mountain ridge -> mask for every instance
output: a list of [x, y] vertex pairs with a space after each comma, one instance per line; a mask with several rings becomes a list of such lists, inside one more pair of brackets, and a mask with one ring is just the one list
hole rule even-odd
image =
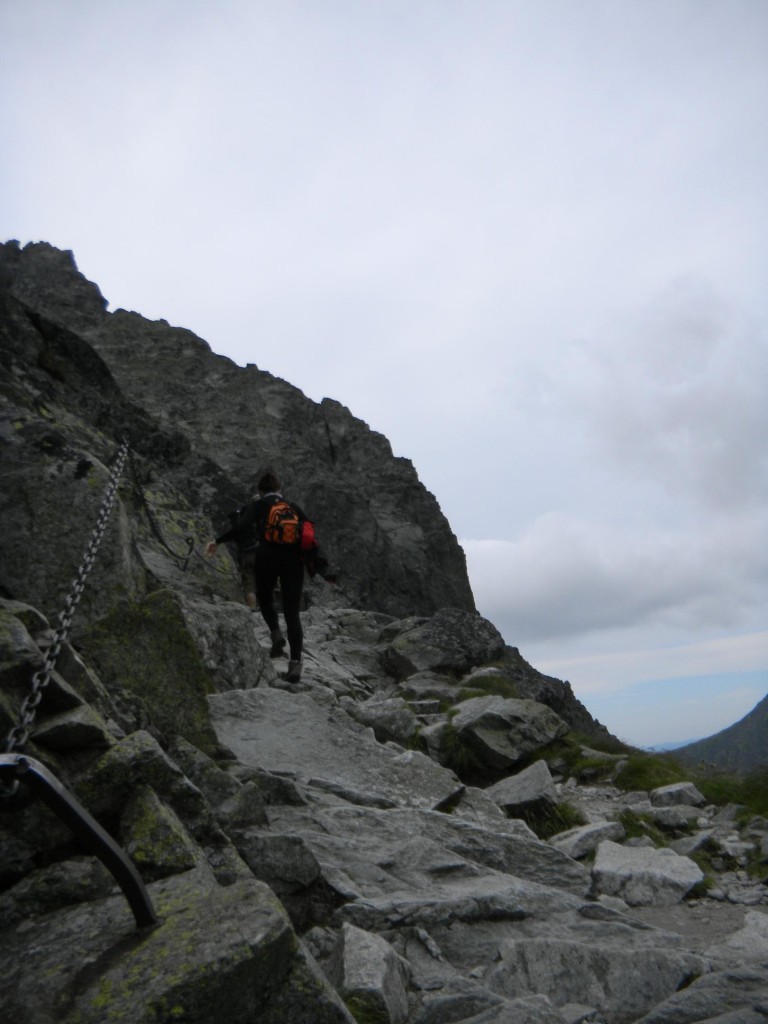
[[749, 713], [735, 723], [711, 736], [682, 745], [674, 750], [674, 756], [691, 767], [701, 763], [723, 770], [743, 774], [768, 763], [768, 695], [767, 693]]

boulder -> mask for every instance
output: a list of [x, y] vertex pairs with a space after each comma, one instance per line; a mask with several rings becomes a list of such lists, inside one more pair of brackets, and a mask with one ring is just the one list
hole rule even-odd
[[106, 750], [116, 741], [108, 725], [98, 713], [90, 705], [83, 705], [44, 718], [34, 731], [35, 743], [54, 751]]
[[598, 892], [608, 895], [620, 896], [631, 906], [654, 905], [668, 905], [680, 902], [691, 889], [703, 880], [704, 874], [695, 862], [668, 849], [631, 848], [606, 840], [599, 845], [592, 873], [593, 883]]
[[727, 970], [709, 973], [697, 978], [687, 987], [671, 995], [640, 1018], [635, 1024], [763, 1024], [768, 1014], [768, 963], [735, 967]]
[[717, 960], [724, 961], [734, 965], [749, 963], [768, 963], [768, 914], [752, 911], [745, 915], [743, 927], [729, 936], [725, 941], [710, 946], [706, 953]]
[[6, 927], [40, 914], [47, 914], [73, 904], [83, 903], [108, 896], [113, 891], [115, 883], [113, 877], [99, 861], [92, 857], [76, 857], [43, 867], [31, 870], [16, 884], [0, 894], [0, 918]]
[[393, 741], [406, 744], [414, 735], [417, 728], [417, 720], [415, 715], [402, 698], [371, 698], [365, 701], [356, 701], [349, 697], [342, 697], [339, 702], [339, 706], [358, 722], [373, 729], [376, 739], [382, 742]]
[[339, 806], [273, 809], [271, 828], [300, 833], [322, 867], [325, 876], [331, 881], [330, 865], [336, 877], [342, 872], [350, 889], [360, 896], [375, 897], [396, 891], [420, 899], [432, 889], [449, 899], [452, 890], [468, 893], [477, 878], [489, 874], [493, 885], [505, 887], [510, 880], [536, 882], [542, 889], [549, 886], [581, 898], [588, 890], [589, 876], [585, 868], [536, 838], [522, 823], [502, 819], [488, 825], [469, 822], [458, 816], [411, 807], [401, 807], [385, 810], [367, 807]]
[[691, 782], [680, 782], [657, 788], [650, 792], [650, 802], [657, 807], [665, 807], [675, 805], [687, 805], [695, 807], [701, 807], [707, 802], [705, 798]]
[[456, 701], [458, 692], [456, 681], [446, 674], [428, 671], [414, 673], [398, 683], [398, 692], [408, 701], [432, 699], [446, 705], [452, 704]]
[[492, 968], [484, 983], [493, 990], [508, 997], [529, 994], [546, 995], [555, 1006], [578, 1002], [593, 1007], [613, 1024], [629, 1024], [707, 967], [701, 957], [663, 945], [657, 946], [640, 932], [630, 938], [622, 925], [609, 926], [596, 921], [593, 928], [584, 928], [580, 936], [571, 935], [565, 928], [563, 937], [510, 939], [502, 944], [500, 963]]
[[425, 621], [403, 622], [401, 632], [395, 632], [394, 624], [386, 629], [393, 638], [382, 646], [381, 655], [388, 670], [398, 678], [403, 679], [422, 672], [447, 673], [456, 676], [467, 672], [476, 666], [485, 664], [498, 658], [504, 653], [505, 643], [497, 629], [478, 614], [454, 608], [444, 608]]
[[237, 841], [238, 850], [257, 878], [267, 882], [281, 896], [306, 888], [320, 877], [321, 867], [306, 841], [300, 836], [252, 830], [243, 834]]
[[[4, 1018], [20, 1024], [99, 1024], [108, 1019], [125, 1019], [137, 1024], [154, 1024], [159, 1019], [204, 1024], [218, 1018], [224, 1005], [230, 1024], [248, 1024], [255, 1019], [276, 1024], [282, 1019], [274, 1013], [300, 957], [296, 938], [285, 913], [269, 889], [254, 879], [242, 879], [227, 887], [218, 886], [206, 870], [201, 868], [150, 885], [150, 894], [162, 923], [144, 936], [132, 933], [132, 917], [122, 896], [98, 900], [3, 929], [0, 935], [0, 966], [10, 994], [3, 1004]], [[325, 998], [326, 984], [316, 977], [301, 990], [292, 991], [307, 1023], [350, 1024], [351, 1018], [341, 1005]], [[34, 955], [19, 957], [20, 942], [34, 950]]]
[[357, 1020], [371, 1019], [392, 1024], [403, 1024], [407, 1020], [409, 1008], [406, 988], [409, 972], [407, 962], [401, 958], [383, 938], [345, 923], [341, 929], [337, 945], [332, 956], [329, 971], [330, 977]]
[[594, 852], [604, 840], [611, 840], [617, 842], [624, 838], [625, 832], [623, 826], [617, 822], [600, 822], [587, 824], [557, 834], [549, 839], [549, 844], [561, 852], [575, 859], [580, 859]]
[[203, 861], [202, 854], [172, 809], [164, 804], [150, 786], [144, 785], [135, 788], [130, 797], [121, 818], [120, 831], [124, 850], [131, 858], [145, 880], [152, 880], [189, 870]]
[[460, 704], [451, 724], [458, 739], [467, 745], [482, 763], [492, 769], [504, 769], [512, 767], [533, 752], [541, 749], [568, 731], [568, 727], [558, 715], [546, 706], [531, 700], [507, 699], [495, 696], [473, 698]]
[[508, 776], [485, 790], [486, 794], [511, 817], [519, 816], [528, 810], [545, 806], [553, 806], [557, 801], [557, 792], [546, 761], [538, 760], [527, 768], [513, 776]]
[[189, 629], [181, 598], [168, 590], [160, 590], [136, 602], [121, 601], [112, 612], [91, 628], [83, 639], [83, 650], [107, 686], [128, 690], [144, 703], [155, 726], [170, 739], [179, 735], [208, 753], [216, 752], [216, 741], [208, 720], [206, 696], [214, 687], [205, 658]]
[[651, 806], [649, 816], [654, 823], [662, 829], [672, 831], [686, 830], [695, 825], [699, 819], [699, 813], [696, 808], [690, 805], [674, 805]]

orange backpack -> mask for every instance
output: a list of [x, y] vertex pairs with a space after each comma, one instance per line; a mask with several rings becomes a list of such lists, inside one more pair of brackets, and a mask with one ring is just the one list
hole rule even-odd
[[314, 554], [317, 550], [317, 544], [314, 525], [312, 521], [299, 514], [296, 507], [281, 499], [271, 506], [268, 512], [264, 532], [264, 539], [271, 543], [290, 545], [298, 545], [305, 555]]
[[266, 520], [264, 532], [264, 539], [271, 543], [289, 545], [298, 545], [301, 540], [301, 519], [293, 506], [284, 500], [277, 500], [269, 509]]

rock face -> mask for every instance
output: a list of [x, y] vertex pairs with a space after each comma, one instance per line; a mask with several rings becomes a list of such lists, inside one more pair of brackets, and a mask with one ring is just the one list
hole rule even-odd
[[[0, 280], [9, 294], [45, 321], [83, 337], [103, 359], [127, 400], [138, 404], [157, 421], [153, 429], [177, 436], [225, 472], [232, 484], [223, 494], [212, 493], [207, 508], [221, 532], [230, 525], [226, 515], [253, 493], [261, 471], [269, 465], [277, 468], [287, 494], [316, 519], [321, 538], [346, 590], [357, 605], [398, 615], [429, 614], [446, 605], [471, 611], [474, 607], [464, 556], [434, 497], [423, 487], [410, 461], [393, 457], [390, 444], [336, 401], [312, 402], [296, 388], [253, 365], [243, 368], [211, 352], [210, 347], [191, 332], [121, 310], [108, 314], [98, 288], [77, 273], [72, 256], [42, 243], [20, 249], [11, 243], [0, 247]], [[59, 358], [52, 338], [50, 364]], [[194, 486], [205, 489], [202, 478]], [[194, 473], [206, 468], [189, 466]]]
[[[80, 278], [68, 253], [9, 244], [0, 251], [0, 336], [3, 479], [0, 596], [0, 733], [18, 725], [23, 701], [32, 697], [24, 755], [48, 769], [76, 803], [75, 822], [36, 797], [20, 750], [0, 755], [0, 783], [19, 782], [19, 793], [0, 795], [0, 1018], [21, 1024], [184, 1021], [283, 1024], [561, 1024], [764, 1019], [768, 996], [768, 897], [765, 885], [744, 871], [749, 863], [768, 865], [768, 822], [702, 804], [701, 794], [687, 785], [625, 795], [612, 785], [583, 785], [569, 772], [569, 752], [618, 770], [622, 756], [583, 747], [611, 739], [562, 682], [537, 673], [473, 608], [460, 550], [408, 463], [392, 459], [385, 442], [332, 402], [315, 406], [284, 382], [216, 357], [193, 335], [125, 313], [107, 314], [99, 289]], [[306, 584], [304, 671], [299, 685], [281, 679], [284, 661], [270, 659], [267, 627], [244, 606], [234, 563], [206, 561], [199, 552], [219, 516], [246, 492], [258, 461], [277, 458], [291, 417], [307, 427], [290, 470], [307, 490], [296, 498], [321, 509], [346, 580], [337, 588], [318, 578]], [[131, 859], [158, 923], [137, 931], [121, 875], [99, 845], [84, 845], [83, 814]], [[709, 915], [727, 908], [730, 927], [660, 928], [643, 914]], [[261, 447], [256, 454], [228, 443], [242, 432], [245, 402], [256, 404]], [[123, 435], [132, 450], [106, 519], [103, 502]], [[375, 568], [346, 546], [353, 520], [379, 555]], [[707, 895], [697, 890], [701, 850], [720, 871]], [[225, 414], [205, 394], [214, 381], [231, 402]], [[646, 824], [643, 838], [626, 838], [627, 815]], [[365, 491], [361, 467], [372, 464], [378, 481]], [[348, 509], [335, 500], [355, 480]], [[69, 594], [63, 633], [54, 633]], [[154, 374], [165, 374], [163, 402]], [[50, 675], [39, 680], [48, 653]]]

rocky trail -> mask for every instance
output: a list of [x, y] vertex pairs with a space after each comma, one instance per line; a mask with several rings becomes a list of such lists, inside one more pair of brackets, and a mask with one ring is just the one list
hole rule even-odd
[[[286, 684], [268, 656], [266, 631], [244, 607], [224, 601], [187, 610], [187, 621], [201, 651], [215, 650], [217, 625], [234, 617], [251, 636], [259, 670], [248, 688], [223, 688], [205, 698], [218, 746], [207, 754], [181, 736], [162, 747], [150, 729], [124, 730], [125, 716], [108, 695], [43, 721], [37, 740], [79, 762], [85, 749], [105, 750], [73, 782], [82, 799], [108, 819], [116, 799], [128, 803], [118, 833], [150, 884], [163, 924], [145, 939], [184, 982], [177, 1019], [206, 1020], [195, 971], [232, 986], [232, 937], [267, 912], [302, 941], [277, 972], [285, 986], [272, 996], [269, 1020], [513, 1023], [756, 1021], [765, 1016], [768, 975], [768, 888], [738, 865], [768, 843], [768, 821], [737, 825], [737, 808], [710, 808], [690, 783], [626, 794], [610, 783], [585, 784], [566, 774], [553, 739], [568, 732], [560, 716], [529, 698], [470, 697], [457, 705], [464, 716], [463, 739], [494, 775], [496, 761], [518, 757], [498, 782], [482, 787], [467, 784], [413, 737], [428, 729], [432, 739], [459, 717], [435, 695], [473, 690], [482, 677], [499, 680], [505, 665], [471, 666], [459, 679], [445, 672], [446, 657], [457, 667], [496, 652], [493, 630], [468, 613], [440, 613], [432, 619], [403, 620], [336, 606], [338, 595], [317, 583], [318, 601], [307, 613], [307, 674], [300, 684]], [[149, 981], [139, 942], [122, 958], [129, 934], [123, 897], [108, 895], [112, 881], [97, 863], [69, 856], [60, 829], [46, 839], [50, 864], [41, 867], [35, 815], [19, 833], [1, 818], [3, 849], [30, 861], [23, 879], [0, 896], [0, 911], [9, 926], [1, 944], [4, 977], [11, 982], [14, 1021], [117, 1019], [132, 970], [149, 985], [146, 1021], [170, 1000], [167, 972]], [[567, 802], [586, 822], [541, 840], [523, 818]], [[627, 838], [621, 819], [625, 811], [678, 837], [659, 849], [649, 837]], [[688, 854], [705, 845], [722, 868], [713, 887], [692, 897], [705, 876]], [[189, 937], [198, 926], [210, 935], [202, 950], [188, 941], [183, 965], [173, 957], [180, 916]], [[110, 949], [109, 999], [82, 964], [99, 962]], [[36, 623], [28, 609], [4, 604], [5, 621]], [[37, 997], [42, 972], [56, 999], [46, 1008]], [[455, 642], [449, 653], [437, 642], [448, 622]], [[72, 689], [84, 667], [70, 651]], [[78, 995], [60, 1017], [73, 976]], [[254, 951], [257, 963], [269, 955], [260, 941]], [[405, 679], [390, 676], [395, 655]], [[609, 771], [620, 755], [604, 754]]]

